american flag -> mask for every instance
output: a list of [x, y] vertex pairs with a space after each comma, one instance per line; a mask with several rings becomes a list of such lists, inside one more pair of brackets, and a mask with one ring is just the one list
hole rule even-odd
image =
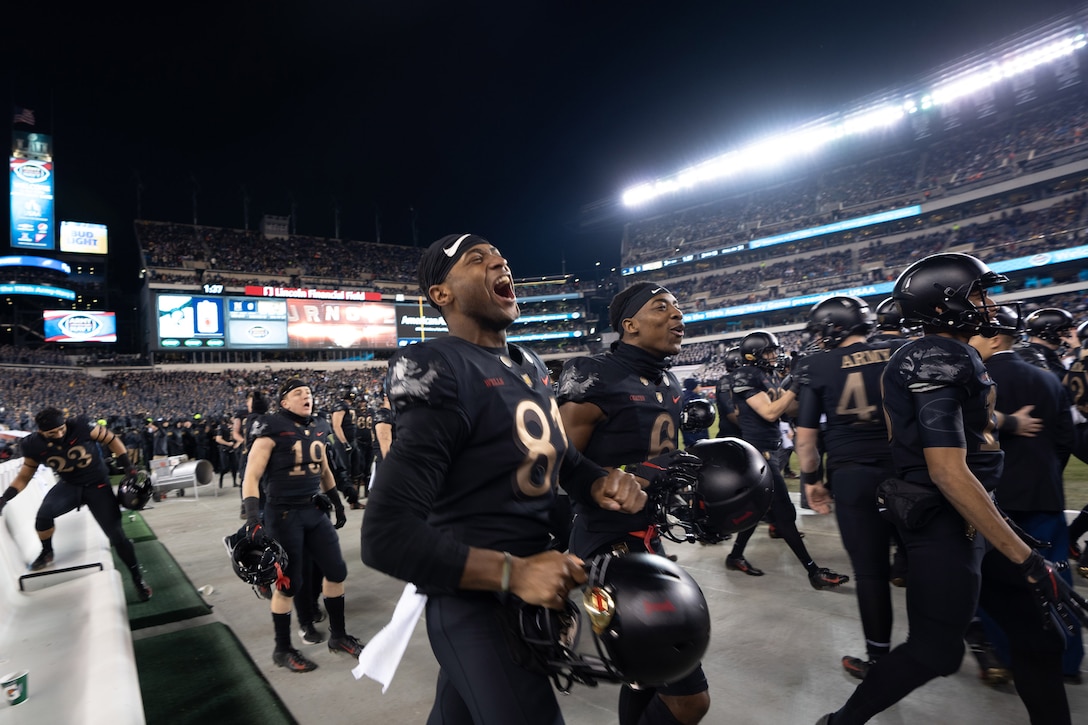
[[21, 123], [33, 126], [35, 123], [35, 116], [33, 110], [19, 107], [15, 107], [14, 112], [13, 123]]

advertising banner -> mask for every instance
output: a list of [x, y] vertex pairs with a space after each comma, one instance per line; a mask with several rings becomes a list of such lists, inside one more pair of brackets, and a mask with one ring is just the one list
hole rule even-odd
[[53, 250], [56, 246], [54, 228], [53, 162], [23, 158], [9, 157], [10, 175], [11, 246], [17, 248]]
[[107, 225], [68, 221], [61, 221], [60, 228], [60, 252], [104, 255], [108, 253], [108, 232]]
[[64, 342], [68, 343], [87, 342], [117, 342], [115, 312], [97, 311], [50, 310], [44, 310], [43, 315], [45, 341], [50, 342]]
[[397, 321], [397, 340], [398, 346], [404, 346], [427, 339], [449, 335], [448, 328], [440, 313], [428, 304], [408, 304], [402, 303], [395, 306]]

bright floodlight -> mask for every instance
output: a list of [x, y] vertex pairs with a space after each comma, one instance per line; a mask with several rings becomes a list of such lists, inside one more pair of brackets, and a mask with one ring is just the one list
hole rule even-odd
[[674, 176], [640, 184], [623, 191], [622, 200], [627, 207], [637, 206], [662, 196], [688, 190], [705, 183], [717, 181], [748, 171], [771, 168], [816, 151], [828, 144], [845, 137], [860, 135], [899, 124], [908, 114], [927, 111], [971, 95], [1005, 80], [1074, 53], [1088, 44], [1085, 34], [1078, 32], [1072, 35], [1058, 39], [1048, 38], [1034, 41], [1020, 50], [986, 62], [939, 83], [927, 92], [913, 93], [898, 100], [814, 123], [793, 131], [765, 138], [681, 171]]

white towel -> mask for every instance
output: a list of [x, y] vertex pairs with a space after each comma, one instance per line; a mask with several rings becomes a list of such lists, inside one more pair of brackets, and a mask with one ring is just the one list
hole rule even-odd
[[393, 678], [417, 623], [423, 612], [427, 599], [426, 595], [418, 594], [414, 584], [407, 584], [388, 624], [384, 627], [369, 641], [360, 655], [358, 666], [351, 671], [356, 680], [366, 676], [383, 684], [382, 693], [386, 692]]

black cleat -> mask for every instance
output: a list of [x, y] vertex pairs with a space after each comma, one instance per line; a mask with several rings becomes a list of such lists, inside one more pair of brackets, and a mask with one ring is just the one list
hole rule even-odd
[[346, 634], [340, 637], [331, 637], [328, 643], [328, 649], [333, 652], [341, 652], [346, 653], [354, 657], [358, 657], [362, 652], [365, 645], [356, 638], [350, 635]]
[[27, 568], [31, 571], [38, 571], [48, 566], [53, 563], [55, 556], [53, 551], [42, 551], [39, 555]]
[[765, 572], [753, 566], [742, 556], [727, 556], [725, 560], [725, 565], [727, 569], [741, 572], [751, 576], [763, 576]]
[[863, 660], [859, 658], [850, 656], [844, 656], [841, 661], [843, 669], [854, 678], [861, 680], [865, 679], [871, 667], [874, 663], [872, 660]]
[[133, 581], [138, 599], [142, 602], [148, 601], [152, 595], [152, 589], [142, 577]]
[[312, 623], [301, 624], [298, 634], [304, 643], [312, 645], [322, 643], [325, 639], [325, 635], [315, 629]]
[[321, 609], [319, 605], [315, 601], [313, 608], [313, 623], [320, 623], [324, 621], [327, 617], [326, 613]]
[[991, 645], [986, 641], [972, 641], [968, 640], [969, 647], [978, 664], [980, 679], [986, 684], [992, 686], [999, 686], [1011, 682], [1013, 678], [1010, 670], [1004, 666]]
[[849, 582], [850, 576], [839, 574], [827, 568], [820, 568], [809, 574], [810, 583], [814, 589], [820, 590], [837, 587]]
[[285, 651], [275, 651], [273, 654], [273, 662], [278, 666], [286, 668], [293, 672], [308, 672], [317, 668], [317, 664], [306, 658], [298, 651], [292, 648]]

